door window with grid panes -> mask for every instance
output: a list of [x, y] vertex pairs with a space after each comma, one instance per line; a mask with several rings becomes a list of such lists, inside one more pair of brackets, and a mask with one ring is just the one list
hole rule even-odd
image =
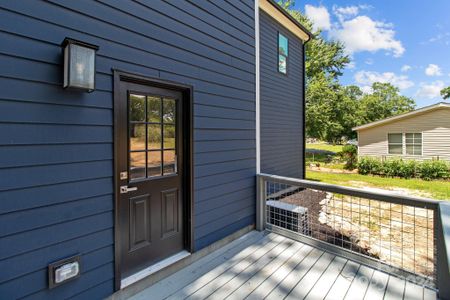
[[176, 117], [176, 100], [174, 99], [148, 95], [130, 94], [129, 97], [129, 172], [131, 180], [148, 178], [173, 174], [177, 173]]

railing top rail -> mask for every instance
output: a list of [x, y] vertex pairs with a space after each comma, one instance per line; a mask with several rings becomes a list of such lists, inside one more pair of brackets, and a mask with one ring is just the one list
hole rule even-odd
[[442, 201], [433, 199], [392, 194], [388, 192], [374, 192], [356, 188], [340, 186], [331, 184], [302, 179], [293, 178], [275, 175], [261, 173], [256, 176], [264, 179], [274, 181], [278, 183], [292, 185], [296, 185], [300, 187], [314, 189], [346, 195], [364, 198], [403, 205], [408, 205], [423, 208], [433, 209], [436, 210]]

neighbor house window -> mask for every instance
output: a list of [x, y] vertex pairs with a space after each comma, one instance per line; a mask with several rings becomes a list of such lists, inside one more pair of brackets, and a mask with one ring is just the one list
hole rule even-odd
[[280, 73], [287, 74], [287, 67], [288, 47], [288, 39], [280, 33], [278, 35], [278, 70]]
[[408, 155], [422, 155], [422, 133], [405, 133], [405, 137], [406, 153]]
[[388, 136], [388, 154], [403, 154], [402, 147], [403, 149], [403, 137], [402, 133], [389, 133]]

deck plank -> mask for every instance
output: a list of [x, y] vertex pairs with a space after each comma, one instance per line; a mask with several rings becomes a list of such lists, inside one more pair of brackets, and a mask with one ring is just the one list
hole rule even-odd
[[424, 288], [424, 300], [436, 300], [437, 298], [437, 296], [436, 291], [432, 290], [428, 288]]
[[291, 291], [285, 299], [291, 300], [304, 299], [306, 296], [326, 270], [332, 263], [336, 257], [330, 253], [325, 252], [322, 256], [303, 278], [299, 281], [295, 287]]
[[408, 281], [407, 281], [405, 286], [405, 290], [404, 299], [413, 300], [422, 300], [423, 298], [423, 287], [421, 287]]
[[283, 281], [278, 284], [277, 286], [265, 299], [271, 300], [271, 299], [275, 300], [284, 299], [289, 293], [296, 285], [307, 273], [310, 269], [316, 262], [325, 252], [321, 250], [315, 248], [309, 253], [307, 257], [290, 272]]
[[239, 257], [247, 255], [254, 251], [260, 246], [268, 242], [271, 239], [261, 233], [253, 231], [223, 247], [202, 258], [185, 268], [175, 273], [163, 280], [142, 291], [129, 299], [133, 300], [162, 299], [170, 295], [180, 289], [188, 285], [194, 281], [199, 277], [207, 273], [216, 268], [226, 268], [226, 266], [233, 263], [233, 260], [239, 259]]
[[369, 300], [374, 300], [383, 299], [387, 285], [389, 277], [390, 276], [386, 273], [379, 271], [375, 271], [369, 284], [369, 286], [366, 294], [364, 299]]
[[[285, 251], [296, 244], [294, 241], [288, 239], [284, 243], [280, 243], [277, 247], [273, 248], [270, 252], [268, 252], [252, 264], [247, 267], [228, 281], [228, 282], [222, 285], [213, 293], [209, 295], [208, 299], [224, 299], [230, 295], [234, 291], [241, 286], [254, 275], [258, 273], [263, 268], [274, 260], [281, 255]], [[229, 274], [226, 274], [227, 277], [230, 277]]]
[[273, 248], [286, 239], [286, 238], [279, 236], [268, 235], [265, 239], [265, 243], [263, 245], [259, 245], [255, 247], [248, 247], [253, 249], [247, 253], [241, 253], [234, 259], [232, 263], [227, 263], [205, 274], [187, 286], [173, 294], [167, 299], [184, 299], [195, 293], [206, 286], [210, 288], [214, 285], [218, 284], [218, 282], [214, 280], [221, 275], [225, 273], [235, 272], [241, 268], [245, 265], [252, 262]]
[[295, 241], [274, 233], [251, 232], [223, 247], [214, 251], [130, 298], [134, 300], [155, 299], [249, 299], [307, 299], [311, 300], [320, 299], [334, 300], [345, 299], [366, 299], [370, 300], [385, 299], [437, 299], [435, 291], [415, 284], [389, 274], [330, 253], [301, 242]]
[[294, 255], [298, 254], [301, 249], [305, 247], [305, 245], [296, 241], [292, 246], [288, 248], [284, 251], [277, 257], [271, 262], [265, 266], [260, 270], [229, 295], [228, 299], [244, 299], [253, 291], [264, 282], [285, 263]]
[[333, 284], [346, 264], [347, 260], [341, 257], [337, 256], [323, 274], [314, 286], [306, 297], [306, 299], [312, 300], [323, 299], [325, 298], [328, 292], [331, 288]]
[[406, 280], [390, 275], [388, 281], [387, 287], [385, 293], [384, 299], [386, 300], [403, 299]]
[[249, 300], [256, 300], [263, 299], [278, 285], [289, 275], [292, 270], [296, 268], [313, 250], [314, 248], [308, 245], [304, 245], [300, 250], [291, 257], [277, 270], [261, 284], [248, 295], [246, 299]]
[[354, 279], [361, 265], [352, 261], [348, 261], [329, 291], [325, 299], [328, 300], [339, 300], [344, 299], [345, 295]]
[[352, 300], [363, 299], [368, 288], [368, 285], [373, 275], [374, 271], [374, 269], [368, 267], [363, 265], [361, 265], [351, 285], [350, 286], [344, 299], [348, 300]]
[[266, 262], [273, 257], [276, 256], [286, 248], [292, 244], [292, 241], [288, 239], [284, 239], [274, 246], [266, 249], [261, 249], [249, 258], [244, 259], [228, 271], [223, 273], [216, 277], [211, 279], [206, 285], [196, 291], [185, 299], [206, 299], [213, 294], [217, 292], [218, 294], [217, 299], [222, 299], [226, 297], [227, 293], [226, 288], [231, 281], [236, 284], [239, 284], [238, 275], [248, 270], [251, 271], [252, 267], [255, 268], [261, 263], [262, 264]]

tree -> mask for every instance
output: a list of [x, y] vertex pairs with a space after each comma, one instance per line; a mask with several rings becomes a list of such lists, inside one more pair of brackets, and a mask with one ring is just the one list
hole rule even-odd
[[361, 99], [360, 113], [361, 115], [361, 124], [372, 122], [392, 116], [411, 111], [415, 108], [415, 101], [412, 99], [405, 96], [401, 95], [398, 88], [389, 83], [381, 83], [377, 82], [372, 84], [372, 93], [364, 95]]
[[295, 1], [293, 0], [281, 0], [279, 2], [282, 7], [286, 9], [291, 16], [299, 22], [307, 29], [312, 32], [314, 37], [306, 44], [306, 49], [305, 53], [307, 58], [305, 66], [306, 72], [306, 79], [309, 80], [316, 76], [321, 76], [321, 73], [325, 73], [326, 76], [336, 81], [342, 74], [343, 69], [350, 63], [350, 58], [345, 52], [345, 48], [343, 43], [336, 41], [329, 41], [324, 39], [321, 35], [321, 29], [313, 31], [313, 22], [300, 12], [300, 11], [293, 8]]
[[307, 104], [305, 113], [306, 117], [306, 135], [324, 140], [326, 137], [329, 127], [331, 126], [329, 117], [332, 111], [333, 105], [336, 101], [335, 99], [338, 86], [332, 82], [323, 74], [322, 75], [311, 78], [307, 86], [306, 95], [306, 102]]
[[336, 41], [326, 41], [320, 34], [321, 30], [313, 31], [313, 23], [298, 10], [293, 9], [294, 0], [286, 0], [279, 2], [292, 16], [310, 31], [313, 32], [314, 37], [306, 45], [305, 50], [306, 60], [305, 64], [306, 92], [306, 136], [319, 138], [323, 140], [337, 141], [341, 137], [343, 132], [347, 131], [346, 126], [341, 124], [343, 110], [338, 108], [342, 93], [342, 86], [339, 84], [338, 79], [346, 65], [350, 62], [349, 56], [345, 54], [343, 44]]
[[441, 92], [440, 92], [443, 98], [446, 99], [450, 98], [450, 87], [449, 87], [442, 89]]
[[323, 38], [320, 30], [313, 31], [313, 22], [299, 11], [294, 9], [294, 0], [282, 0], [278, 2], [298, 21], [310, 31], [313, 32], [314, 37], [307, 43], [305, 48], [306, 60], [305, 64], [306, 90], [306, 136], [312, 137], [334, 143], [340, 142], [343, 137], [350, 138], [357, 136], [352, 130], [353, 127], [401, 113], [412, 110], [415, 105], [413, 100], [400, 94], [397, 88], [388, 83], [374, 83], [372, 87], [373, 92], [365, 95], [358, 86], [343, 86], [339, 83], [339, 79], [344, 69], [350, 62], [350, 57], [346, 55], [344, 43], [336, 41], [330, 41]]

